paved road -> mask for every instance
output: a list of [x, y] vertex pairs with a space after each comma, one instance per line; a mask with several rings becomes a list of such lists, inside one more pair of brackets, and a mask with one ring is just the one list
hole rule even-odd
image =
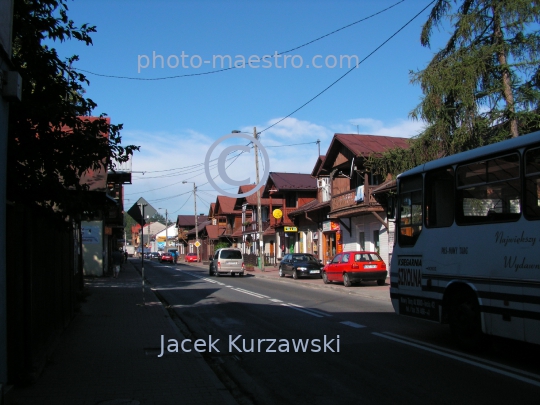
[[[537, 365], [539, 349], [505, 343], [504, 350], [490, 350], [480, 355], [472, 356], [455, 349], [446, 327], [421, 321], [396, 316], [386, 295], [376, 293], [382, 287], [363, 287], [360, 294], [344, 294], [344, 289], [326, 288], [320, 280], [300, 281], [255, 277], [209, 277], [205, 268], [181, 264], [174, 266], [145, 262], [146, 275], [152, 286], [182, 321], [192, 337], [206, 340], [206, 348], [214, 341], [212, 353], [205, 353], [207, 360], [218, 365], [239, 389], [238, 398], [258, 404], [317, 404], [338, 403], [342, 404], [427, 403], [535, 403], [540, 395], [540, 377]], [[306, 346], [298, 346], [300, 339]]]

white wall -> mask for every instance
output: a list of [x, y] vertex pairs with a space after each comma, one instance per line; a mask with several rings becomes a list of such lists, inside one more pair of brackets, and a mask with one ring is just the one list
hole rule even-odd
[[103, 225], [103, 221], [81, 221], [83, 255], [83, 267], [84, 275], [99, 276], [99, 277], [104, 275], [104, 264]]
[[[352, 218], [351, 223], [351, 235], [342, 225], [343, 250], [360, 250], [360, 238], [359, 233], [363, 231], [365, 235], [365, 250], [377, 251], [374, 240], [374, 231], [379, 230], [379, 252], [381, 257], [388, 266], [393, 243], [389, 235], [389, 230], [378, 220], [371, 214], [364, 215]], [[378, 213], [384, 220], [386, 217], [385, 213]], [[389, 225], [392, 233], [394, 223], [390, 222]], [[346, 218], [344, 221], [348, 226], [348, 221]]]

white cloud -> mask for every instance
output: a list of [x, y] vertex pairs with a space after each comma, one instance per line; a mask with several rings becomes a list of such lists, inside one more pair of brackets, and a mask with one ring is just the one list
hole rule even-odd
[[402, 137], [410, 138], [419, 134], [425, 128], [425, 123], [421, 121], [403, 120], [398, 120], [391, 124], [385, 123], [379, 120], [368, 118], [356, 118], [349, 120], [350, 127], [349, 125], [347, 128], [348, 133], [356, 133], [387, 136]]
[[[261, 138], [270, 143], [283, 144], [283, 142], [292, 143], [297, 143], [303, 141], [309, 140], [326, 139], [330, 138], [333, 134], [330, 129], [320, 125], [290, 117], [288, 117], [263, 133]], [[260, 131], [281, 120], [283, 118], [273, 118], [256, 129]]]
[[[187, 129], [175, 133], [161, 132], [123, 131], [123, 143], [140, 145], [142, 150], [134, 155], [132, 168], [133, 172], [133, 184], [126, 188], [126, 200], [125, 205], [128, 209], [141, 195], [156, 208], [166, 208], [173, 215], [193, 213], [192, 183], [182, 184], [183, 180], [196, 182], [198, 190], [197, 212], [207, 213], [209, 204], [215, 202], [218, 192], [209, 184], [204, 171], [204, 160], [210, 146], [216, 139], [194, 130]], [[320, 153], [325, 155], [334, 133], [357, 133], [357, 124], [361, 133], [378, 135], [411, 137], [421, 131], [423, 124], [418, 122], [402, 120], [388, 124], [376, 119], [366, 118], [351, 119], [347, 123], [325, 126], [293, 118], [287, 118], [261, 135], [260, 140], [269, 154], [271, 172], [311, 173], [318, 157], [319, 151], [316, 141], [320, 139]], [[234, 180], [250, 179], [251, 183], [255, 183], [255, 168], [253, 150], [244, 153], [235, 160], [229, 160], [225, 163], [227, 175]], [[236, 188], [224, 182], [219, 177], [215, 180], [219, 187], [230, 192], [236, 192]], [[215, 160], [226, 145], [219, 145], [210, 157]], [[278, 118], [267, 121], [266, 125], [256, 126], [259, 131], [278, 121]], [[247, 145], [248, 141], [244, 142], [234, 138], [232, 144]], [[242, 128], [248, 135], [252, 133], [253, 127]], [[217, 168], [211, 170], [211, 176], [217, 176]], [[260, 176], [262, 177], [264, 165], [260, 164]]]

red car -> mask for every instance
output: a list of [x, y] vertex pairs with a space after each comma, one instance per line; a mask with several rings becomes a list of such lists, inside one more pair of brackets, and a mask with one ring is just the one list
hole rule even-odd
[[185, 262], [197, 262], [197, 254], [195, 253], [189, 253], [185, 255]]
[[385, 263], [376, 252], [360, 251], [350, 251], [338, 254], [324, 267], [322, 276], [325, 284], [333, 282], [342, 282], [346, 287], [350, 287], [354, 283], [358, 283], [362, 281], [377, 281], [377, 285], [381, 286], [385, 285], [385, 281], [387, 277], [387, 269]]
[[162, 254], [159, 259], [160, 262], [167, 262], [174, 263], [174, 258], [172, 254], [168, 252], [166, 252]]

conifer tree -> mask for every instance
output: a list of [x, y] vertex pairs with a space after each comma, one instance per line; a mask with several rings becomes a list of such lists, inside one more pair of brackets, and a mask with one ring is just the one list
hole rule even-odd
[[424, 95], [420, 103], [411, 113], [411, 117], [426, 122], [426, 128], [412, 143], [410, 150], [400, 154], [400, 162], [392, 162], [398, 152], [392, 151], [380, 159], [372, 159], [373, 170], [380, 171], [391, 168], [394, 174], [427, 161], [534, 131], [540, 129], [540, 2], [520, 0], [437, 0], [421, 32], [420, 41], [423, 46], [430, 47], [434, 29], [440, 29], [451, 33], [445, 46], [436, 52], [429, 64], [422, 70], [410, 73], [412, 83], [420, 85]]

